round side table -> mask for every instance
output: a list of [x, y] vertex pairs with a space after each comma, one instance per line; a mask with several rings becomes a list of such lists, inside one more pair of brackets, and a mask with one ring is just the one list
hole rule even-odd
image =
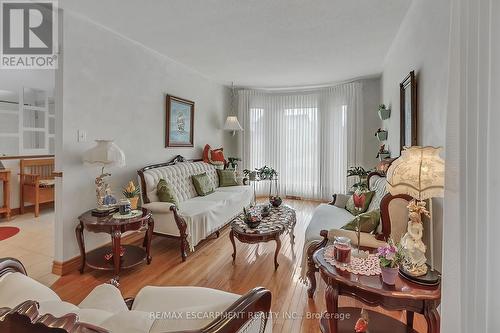
[[320, 323], [321, 331], [330, 333], [349, 332], [354, 331], [354, 326], [347, 327], [338, 318], [338, 313], [359, 313], [350, 308], [338, 308], [338, 296], [342, 295], [351, 297], [371, 306], [380, 306], [388, 310], [406, 310], [408, 320], [406, 325], [388, 316], [378, 313], [370, 313], [369, 331], [374, 333], [391, 332], [414, 332], [413, 327], [414, 312], [422, 314], [426, 320], [428, 328], [428, 333], [440, 333], [440, 318], [437, 308], [440, 304], [441, 294], [439, 285], [429, 287], [415, 284], [398, 275], [396, 283], [393, 287], [382, 282], [381, 275], [373, 276], [364, 276], [340, 270], [326, 261], [324, 257], [325, 247], [314, 253], [313, 260], [318, 267], [322, 278], [326, 282], [325, 298], [327, 310], [323, 315]]
[[[117, 286], [119, 285], [119, 276], [121, 269], [126, 269], [131, 268], [144, 262], [150, 263], [152, 259], [150, 252], [150, 246], [154, 228], [154, 221], [150, 210], [143, 208], [138, 209], [143, 211], [140, 216], [124, 219], [115, 219], [112, 214], [102, 217], [93, 216], [90, 210], [79, 216], [79, 223], [76, 227], [76, 235], [81, 255], [81, 262], [80, 273], [83, 274], [85, 266], [99, 270], [108, 270], [114, 272], [114, 276], [111, 280], [111, 283]], [[112, 245], [98, 248], [89, 252], [85, 252], [84, 229], [90, 232], [97, 233], [108, 233], [111, 237]], [[121, 235], [127, 231], [145, 231], [145, 236], [142, 247], [131, 245], [123, 245], [124, 252], [121, 257]], [[113, 255], [108, 261], [104, 256], [111, 254]]]

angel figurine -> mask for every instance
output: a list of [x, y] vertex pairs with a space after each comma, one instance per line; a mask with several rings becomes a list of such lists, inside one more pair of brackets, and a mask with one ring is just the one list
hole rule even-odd
[[405, 260], [403, 264], [404, 268], [413, 276], [421, 276], [427, 274], [427, 267], [426, 263], [427, 259], [425, 255], [426, 247], [422, 240], [423, 232], [423, 225], [421, 219], [421, 215], [430, 216], [429, 211], [425, 208], [426, 204], [425, 202], [412, 200], [408, 205], [409, 213], [409, 218], [407, 232], [401, 239], [401, 244], [404, 252]]

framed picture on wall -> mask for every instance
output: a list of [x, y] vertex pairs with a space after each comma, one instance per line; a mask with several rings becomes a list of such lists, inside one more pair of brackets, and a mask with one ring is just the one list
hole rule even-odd
[[417, 84], [414, 70], [413, 72], [412, 70], [407, 77], [400, 83], [400, 146], [401, 152], [406, 147], [418, 145], [417, 134]]
[[194, 147], [194, 102], [174, 96], [168, 95], [166, 97], [166, 134], [165, 147]]

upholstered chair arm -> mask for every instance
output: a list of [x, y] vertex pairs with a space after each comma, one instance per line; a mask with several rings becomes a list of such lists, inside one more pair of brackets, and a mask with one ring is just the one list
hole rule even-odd
[[241, 297], [226, 310], [222, 314], [209, 324], [203, 328], [194, 330], [175, 332], [176, 333], [247, 333], [264, 333], [268, 321], [271, 304], [271, 292], [263, 287], [258, 287], [253, 289], [245, 295]]
[[171, 211], [171, 207], [176, 205], [172, 204], [174, 203], [166, 202], [149, 202], [151, 203], [146, 203], [141, 206], [145, 208], [151, 210], [152, 213], [170, 213]]
[[[383, 241], [377, 239], [377, 235], [369, 233], [361, 232], [360, 235], [360, 243], [361, 247], [376, 248], [387, 245], [387, 243]], [[340, 229], [330, 229], [328, 232], [328, 240], [333, 241], [337, 237], [346, 237], [350, 239], [352, 244], [356, 246], [358, 245], [357, 237], [357, 233], [356, 231]]]
[[349, 200], [350, 196], [345, 194], [340, 194], [340, 193], [338, 194], [334, 194], [332, 197], [332, 201], [328, 204], [341, 208], [345, 208], [346, 205], [348, 200]]
[[13, 273], [17, 272], [22, 274], [27, 275], [26, 269], [20, 261], [14, 258], [7, 257], [5, 258], [0, 258], [0, 277], [8, 273]]

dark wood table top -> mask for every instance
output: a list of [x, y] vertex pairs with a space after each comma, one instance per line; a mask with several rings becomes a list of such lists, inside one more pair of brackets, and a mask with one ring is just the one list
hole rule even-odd
[[142, 221], [151, 217], [151, 211], [145, 208], [138, 208], [138, 210], [142, 210], [142, 214], [136, 217], [125, 219], [117, 219], [113, 218], [113, 213], [106, 216], [101, 217], [93, 216], [91, 210], [88, 211], [79, 216], [78, 218], [81, 222], [87, 226], [118, 226], [125, 225]]
[[322, 248], [313, 254], [313, 260], [318, 266], [322, 274], [336, 283], [348, 286], [371, 293], [375, 293], [384, 296], [392, 298], [399, 298], [421, 300], [439, 300], [441, 296], [440, 286], [424, 286], [413, 283], [398, 275], [395, 286], [384, 284], [380, 275], [372, 276], [353, 274], [347, 271], [342, 271], [326, 261], [324, 257], [325, 248]]

